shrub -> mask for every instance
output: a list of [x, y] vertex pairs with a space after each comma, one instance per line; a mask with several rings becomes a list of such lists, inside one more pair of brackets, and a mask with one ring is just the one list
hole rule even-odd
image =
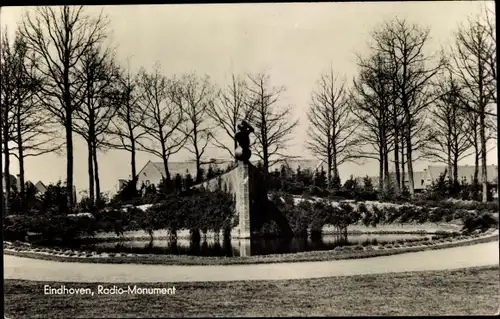
[[373, 244], [369, 241], [363, 241], [361, 245], [365, 247], [367, 246], [371, 246]]
[[491, 213], [485, 212], [481, 213], [476, 213], [470, 214], [463, 219], [463, 226], [462, 230], [466, 232], [466, 233], [470, 233], [477, 230], [484, 231], [491, 227], [498, 227], [498, 219], [494, 217]]

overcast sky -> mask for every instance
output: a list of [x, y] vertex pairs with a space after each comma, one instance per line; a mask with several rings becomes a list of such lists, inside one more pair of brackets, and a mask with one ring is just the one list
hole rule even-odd
[[[310, 95], [320, 75], [331, 67], [349, 80], [357, 73], [356, 54], [366, 54], [371, 31], [385, 20], [396, 16], [431, 28], [431, 36], [426, 51], [434, 53], [452, 42], [456, 27], [470, 16], [479, 13], [484, 3], [494, 9], [494, 2], [470, 1], [430, 2], [383, 2], [337, 3], [251, 4], [120, 6], [88, 7], [89, 11], [97, 12], [103, 9], [110, 19], [111, 42], [117, 47], [117, 56], [124, 65], [127, 57], [131, 57], [131, 67], [135, 70], [142, 66], [149, 68], [157, 61], [161, 63], [166, 75], [178, 74], [194, 71], [199, 74], [207, 74], [221, 86], [231, 73], [258, 72], [267, 70], [274, 85], [284, 85], [287, 90], [283, 95], [280, 103], [293, 106], [294, 116], [301, 121], [289, 148], [289, 154], [313, 158], [304, 147], [307, 125], [305, 114], [309, 106]], [[26, 176], [28, 180], [50, 183], [66, 177], [66, 157], [51, 154], [30, 159], [26, 160]], [[129, 154], [121, 151], [110, 151], [98, 155], [102, 191], [115, 190], [118, 178], [127, 178], [130, 173]], [[75, 185], [79, 191], [88, 188], [86, 147], [81, 139], [75, 135]], [[377, 162], [371, 161], [363, 165], [345, 164], [340, 169], [341, 179], [353, 174], [357, 176], [377, 175]], [[13, 33], [26, 7], [2, 7], [1, 25]], [[159, 161], [153, 156], [141, 152], [137, 157], [138, 171], [148, 160]], [[210, 149], [208, 156], [220, 158], [227, 156], [216, 149]], [[488, 155], [488, 164], [497, 164], [495, 149]], [[172, 161], [182, 161], [189, 157], [184, 153], [173, 157]], [[18, 165], [14, 159], [10, 172], [18, 173]], [[416, 164], [416, 170], [422, 170], [428, 163], [421, 162]], [[462, 163], [473, 165], [473, 159], [469, 158]]]

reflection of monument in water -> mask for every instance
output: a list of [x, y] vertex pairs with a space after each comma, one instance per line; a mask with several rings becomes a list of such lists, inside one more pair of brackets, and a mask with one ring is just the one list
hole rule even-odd
[[239, 246], [238, 248], [240, 256], [241, 257], [251, 256], [251, 239], [239, 239], [238, 242]]

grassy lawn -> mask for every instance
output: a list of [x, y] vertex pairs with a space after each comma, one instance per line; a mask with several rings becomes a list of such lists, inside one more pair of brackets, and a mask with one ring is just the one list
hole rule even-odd
[[[96, 318], [154, 317], [209, 316], [312, 316], [326, 315], [335, 316], [360, 315], [473, 315], [494, 314], [498, 309], [500, 302], [499, 267], [481, 267], [461, 270], [372, 275], [302, 280], [209, 283], [170, 283], [160, 284], [134, 283], [140, 287], [176, 287], [176, 295], [85, 295], [43, 295], [43, 285], [48, 284], [54, 287], [60, 287], [60, 283], [37, 282], [13, 280], [5, 280], [5, 295], [6, 315], [10, 318], [28, 317], [33, 318], [75, 318], [79, 317]], [[87, 287], [96, 290], [97, 284], [78, 284], [64, 283], [67, 288]], [[127, 284], [118, 284], [117, 287], [127, 287]], [[102, 284], [109, 287], [113, 284]]]

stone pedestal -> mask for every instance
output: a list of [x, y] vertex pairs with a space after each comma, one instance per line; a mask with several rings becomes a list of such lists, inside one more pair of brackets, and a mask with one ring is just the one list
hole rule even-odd
[[247, 239], [251, 238], [250, 211], [250, 182], [249, 165], [244, 163], [240, 162], [236, 169], [235, 189], [236, 201], [235, 206], [239, 219], [239, 231], [238, 238]]
[[239, 242], [239, 247], [240, 257], [244, 257], [251, 256], [251, 240], [249, 239], [240, 239]]

